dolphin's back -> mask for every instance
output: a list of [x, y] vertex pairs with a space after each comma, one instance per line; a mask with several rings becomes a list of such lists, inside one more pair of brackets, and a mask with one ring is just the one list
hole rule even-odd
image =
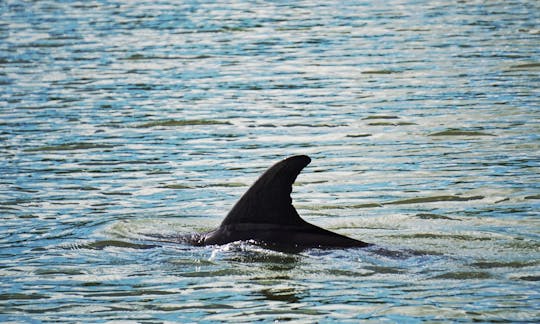
[[240, 199], [231, 210], [221, 224], [222, 226], [241, 223], [256, 223], [298, 225], [306, 222], [301, 219], [294, 207], [290, 195], [292, 191], [292, 186], [301, 170], [310, 163], [311, 159], [307, 156], [301, 155], [286, 159], [277, 163], [267, 170], [248, 190]]
[[369, 244], [318, 227], [303, 220], [298, 214], [292, 203], [291, 194], [293, 184], [301, 170], [310, 163], [311, 159], [305, 154], [288, 158], [277, 163], [267, 170], [248, 190], [234, 206], [217, 229], [211, 232], [201, 235], [196, 244], [203, 245], [224, 244], [236, 241], [252, 240], [262, 243], [283, 247], [291, 246], [304, 248], [315, 247], [365, 247]]

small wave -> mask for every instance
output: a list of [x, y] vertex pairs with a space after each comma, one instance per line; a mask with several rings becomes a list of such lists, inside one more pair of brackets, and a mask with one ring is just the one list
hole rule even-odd
[[189, 120], [182, 120], [168, 119], [166, 120], [161, 120], [151, 121], [146, 123], [140, 124], [135, 127], [140, 128], [164, 127], [195, 126], [208, 125], [231, 125], [231, 122], [226, 122], [214, 120], [201, 119]]
[[466, 271], [462, 271], [460, 272], [450, 272], [439, 275], [432, 277], [432, 279], [441, 279], [462, 280], [485, 279], [493, 278], [491, 274], [487, 272]]
[[131, 249], [149, 249], [154, 248], [158, 245], [148, 244], [136, 243], [118, 240], [99, 240], [101, 241], [96, 241], [79, 245], [79, 248], [92, 249], [97, 250], [101, 250], [112, 247]]
[[392, 201], [383, 204], [387, 205], [391, 205], [412, 204], [426, 203], [437, 202], [445, 202], [449, 201], [454, 202], [459, 202], [484, 199], [484, 196], [473, 196], [465, 197], [453, 195], [440, 195], [442, 196], [422, 197], [414, 198]]
[[429, 134], [429, 136], [435, 137], [452, 136], [495, 136], [495, 135], [479, 131], [471, 131], [456, 129], [449, 129], [447, 130], [446, 130]]
[[35, 293], [26, 294], [24, 293], [3, 293], [5, 294], [0, 294], [0, 300], [4, 301], [15, 300], [28, 300], [43, 299], [47, 299], [51, 297], [43, 294]]
[[35, 148], [31, 148], [26, 150], [28, 152], [53, 151], [62, 151], [85, 150], [94, 149], [111, 148], [115, 146], [113, 145], [105, 144], [101, 144], [89, 142], [77, 142], [75, 143], [66, 143], [55, 145], [44, 146]]

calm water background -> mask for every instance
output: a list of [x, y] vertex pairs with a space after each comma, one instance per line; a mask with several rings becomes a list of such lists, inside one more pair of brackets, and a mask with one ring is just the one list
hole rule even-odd
[[[0, 3], [0, 321], [24, 322], [129, 320], [142, 322], [251, 321], [262, 320], [412, 322], [426, 320], [540, 322], [540, 140], [540, 2], [536, 1], [305, 1], [206, 2], [202, 1], [6, 1]], [[323, 251], [311, 250], [296, 254], [280, 253], [241, 243], [220, 247], [195, 247], [154, 240], [155, 235], [175, 235], [211, 229], [218, 224], [237, 199], [266, 167], [292, 154], [309, 154], [314, 161], [298, 179], [292, 196], [301, 215], [312, 223], [378, 245], [375, 249]]]

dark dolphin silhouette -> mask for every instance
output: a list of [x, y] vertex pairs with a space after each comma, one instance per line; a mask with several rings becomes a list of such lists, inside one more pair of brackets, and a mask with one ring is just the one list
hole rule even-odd
[[277, 163], [268, 169], [248, 190], [235, 205], [222, 222], [220, 226], [215, 230], [192, 237], [192, 243], [196, 245], [221, 245], [236, 241], [246, 241], [251, 240], [263, 245], [278, 248], [335, 248], [366, 247], [370, 244], [329, 231], [309, 223], [301, 218], [292, 204], [291, 194], [294, 181], [303, 168], [311, 162], [310, 157], [303, 155], [288, 158]]

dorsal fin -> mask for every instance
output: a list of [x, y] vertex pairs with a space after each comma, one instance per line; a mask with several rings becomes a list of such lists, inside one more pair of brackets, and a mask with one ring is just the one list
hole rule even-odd
[[248, 190], [240, 199], [231, 210], [223, 221], [221, 225], [228, 225], [242, 223], [257, 223], [294, 225], [305, 224], [305, 221], [301, 219], [294, 207], [290, 195], [292, 191], [292, 185], [302, 169], [310, 163], [311, 159], [307, 156], [303, 155], [288, 158], [277, 163], [268, 169]]

